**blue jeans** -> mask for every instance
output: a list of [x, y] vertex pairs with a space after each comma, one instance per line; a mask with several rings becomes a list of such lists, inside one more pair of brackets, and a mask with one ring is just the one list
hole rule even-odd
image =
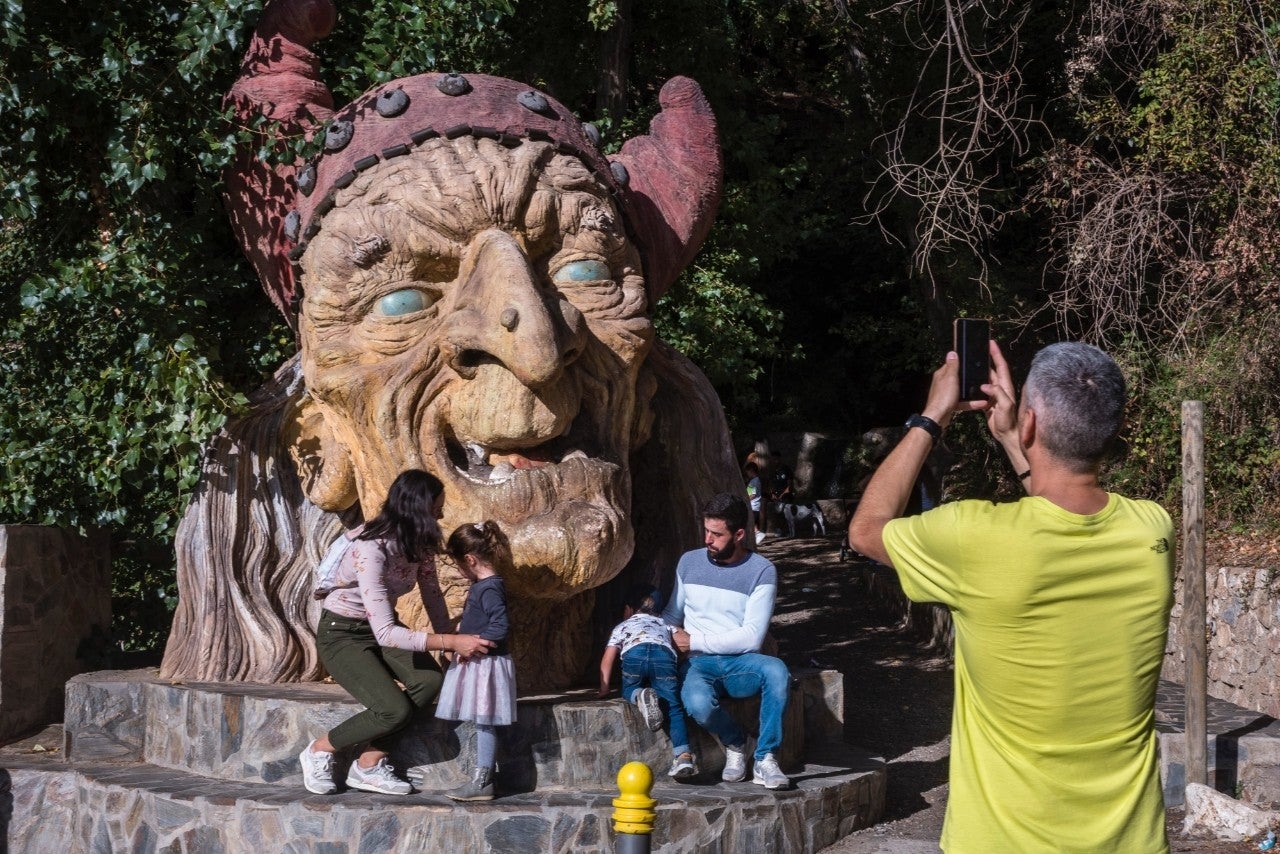
[[671, 650], [657, 643], [642, 643], [631, 648], [621, 656], [622, 682], [622, 698], [630, 703], [635, 692], [646, 685], [653, 688], [659, 699], [659, 704], [668, 722], [668, 729], [675, 756], [690, 750], [684, 709], [679, 695], [676, 657]]
[[759, 735], [754, 756], [757, 761], [770, 753], [777, 753], [782, 741], [782, 722], [788, 700], [790, 677], [787, 667], [780, 659], [758, 653], [746, 653], [734, 655], [703, 654], [691, 656], [681, 665], [683, 682], [682, 697], [686, 712], [727, 747], [742, 750], [748, 736], [720, 705], [720, 698], [725, 696], [741, 699], [760, 695]]

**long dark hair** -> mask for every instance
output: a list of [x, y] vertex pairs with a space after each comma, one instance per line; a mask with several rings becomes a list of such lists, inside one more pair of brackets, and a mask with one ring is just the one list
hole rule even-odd
[[442, 498], [444, 485], [437, 477], [423, 470], [411, 469], [400, 473], [392, 484], [380, 513], [366, 524], [358, 538], [366, 540], [381, 539], [394, 539], [398, 544], [402, 554], [409, 562], [417, 562], [440, 552], [443, 535], [434, 514], [435, 507]]

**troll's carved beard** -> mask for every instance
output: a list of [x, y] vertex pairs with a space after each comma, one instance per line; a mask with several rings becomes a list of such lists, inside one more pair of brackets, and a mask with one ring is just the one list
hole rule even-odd
[[444, 530], [488, 518], [498, 521], [511, 539], [517, 571], [506, 580], [515, 597], [552, 601], [572, 598], [613, 578], [632, 554], [629, 457], [647, 435], [652, 384], [640, 376], [653, 337], [637, 255], [626, 239], [613, 203], [581, 163], [538, 143], [507, 150], [491, 140], [440, 140], [364, 173], [343, 192], [302, 259], [306, 295], [299, 326], [309, 403], [303, 407], [294, 447], [309, 497], [324, 509], [341, 510], [358, 500], [367, 519], [377, 512], [395, 475], [407, 468], [425, 468], [446, 483]]

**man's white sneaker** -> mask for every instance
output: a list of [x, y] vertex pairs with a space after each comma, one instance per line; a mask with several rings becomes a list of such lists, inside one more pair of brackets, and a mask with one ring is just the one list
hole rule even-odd
[[770, 753], [754, 763], [753, 778], [752, 782], [772, 790], [789, 788], [791, 784], [789, 778], [782, 773], [774, 756]]
[[369, 769], [360, 768], [358, 761], [352, 762], [346, 781], [347, 787], [364, 791], [388, 794], [410, 794], [413, 790], [411, 785], [395, 776], [393, 769], [384, 757]]
[[303, 774], [304, 785], [307, 791], [317, 794], [327, 795], [336, 792], [337, 788], [333, 775], [335, 760], [334, 754], [330, 752], [313, 751], [309, 745], [298, 755]]
[[722, 774], [722, 781], [734, 783], [743, 781], [747, 774], [745, 744], [743, 749], [736, 749], [725, 746], [725, 764]]
[[670, 769], [668, 773], [669, 776], [676, 779], [684, 779], [697, 775], [698, 771], [697, 765], [691, 753], [687, 752], [683, 752], [674, 758]]
[[642, 719], [648, 729], [655, 732], [661, 730], [664, 723], [664, 718], [655, 689], [648, 687], [637, 690], [634, 694], [633, 698]]

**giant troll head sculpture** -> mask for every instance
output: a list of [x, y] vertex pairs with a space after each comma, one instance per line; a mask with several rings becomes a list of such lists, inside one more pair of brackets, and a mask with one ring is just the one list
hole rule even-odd
[[[600, 154], [598, 134], [554, 99], [513, 81], [480, 75], [420, 75], [377, 87], [336, 112], [309, 47], [332, 28], [336, 15], [329, 0], [277, 0], [266, 9], [229, 100], [244, 122], [264, 115], [279, 134], [323, 133], [323, 151], [309, 162], [269, 167], [247, 146], [228, 174], [228, 206], [237, 235], [270, 296], [296, 330], [300, 353], [256, 396], [254, 410], [216, 436], [178, 539], [180, 601], [162, 672], [172, 677], [266, 681], [315, 678], [320, 672], [311, 640], [310, 570], [340, 524], [376, 514], [395, 475], [407, 467], [427, 468], [446, 484], [444, 529], [490, 517], [511, 537], [517, 571], [508, 577], [522, 690], [567, 685], [592, 656], [589, 625], [595, 590], [622, 572], [662, 583], [680, 551], [698, 542], [697, 506], [706, 495], [739, 483], [719, 402], [699, 371], [655, 338], [648, 312], [705, 239], [719, 200], [721, 166], [713, 116], [697, 84], [681, 77], [666, 83], [650, 134], [628, 141], [612, 159]], [[401, 614], [408, 621], [447, 631], [465, 589], [445, 568], [439, 578], [449, 610]]]

